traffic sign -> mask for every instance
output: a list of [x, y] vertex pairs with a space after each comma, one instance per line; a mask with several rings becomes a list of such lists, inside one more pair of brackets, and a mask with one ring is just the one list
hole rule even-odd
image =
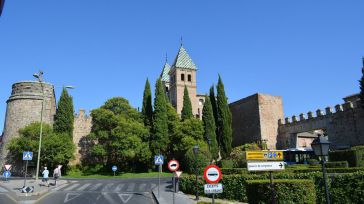
[[175, 172], [178, 179], [179, 177], [180, 179], [180, 177], [182, 173], [182, 171], [177, 171]]
[[180, 166], [179, 162], [176, 160], [172, 160], [168, 162], [168, 169], [172, 172], [174, 172], [178, 170]]
[[3, 177], [8, 178], [12, 175], [11, 174], [9, 171], [6, 171], [3, 173]]
[[113, 166], [112, 169], [112, 171], [115, 171], [113, 172], [117, 171], [117, 166]]
[[221, 183], [217, 183], [219, 184], [205, 184], [204, 187], [204, 193], [207, 194], [211, 194], [222, 193], [223, 191], [223, 187]]
[[269, 162], [248, 162], [247, 165], [248, 171], [275, 171], [284, 170], [285, 168], [284, 164], [283, 162], [271, 161]]
[[220, 181], [222, 177], [222, 173], [220, 169], [220, 168], [215, 165], [210, 165], [206, 167], [204, 171], [204, 178], [207, 182], [211, 184], [215, 184], [219, 182]]
[[8, 171], [11, 169], [11, 165], [4, 165], [5, 170]]
[[33, 154], [33, 152], [26, 151], [28, 152], [23, 152], [23, 160], [32, 160]]
[[246, 159], [249, 160], [267, 160], [280, 161], [284, 159], [283, 156], [283, 151], [279, 151], [280, 150], [276, 151], [246, 151]]
[[155, 165], [163, 165], [164, 163], [164, 157], [161, 155], [156, 155], [154, 158]]

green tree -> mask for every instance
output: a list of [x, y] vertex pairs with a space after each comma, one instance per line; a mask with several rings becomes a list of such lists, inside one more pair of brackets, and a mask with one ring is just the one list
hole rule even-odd
[[184, 90], [183, 103], [183, 107], [181, 112], [181, 116], [182, 120], [184, 120], [188, 119], [193, 118], [192, 107], [191, 101], [189, 95], [187, 87], [185, 86]]
[[202, 113], [203, 113], [202, 119], [204, 126], [204, 137], [207, 142], [208, 142], [211, 154], [214, 159], [217, 159], [218, 157], [218, 146], [216, 138], [216, 128], [215, 121], [212, 109], [211, 100], [210, 102], [209, 96], [206, 95], [205, 97], [205, 101]]
[[[67, 137], [67, 133], [54, 133], [50, 125], [43, 123], [42, 143], [41, 150], [40, 162], [41, 166], [54, 167], [59, 164], [63, 165], [67, 168], [68, 162], [74, 158], [75, 146], [72, 141]], [[38, 152], [39, 139], [40, 129], [40, 123], [36, 122], [29, 125], [19, 130], [20, 136], [11, 140], [7, 147], [9, 151], [11, 156], [10, 160], [14, 163], [21, 163], [22, 157], [22, 152], [27, 151], [31, 151], [34, 153], [32, 157], [37, 158]]]
[[73, 137], [74, 113], [73, 101], [72, 96], [69, 95], [66, 88], [63, 88], [58, 104], [57, 111], [56, 109], [55, 119], [53, 127], [55, 132], [58, 133], [65, 133], [71, 138]]
[[169, 139], [168, 132], [168, 127], [167, 108], [166, 110], [167, 103], [163, 85], [160, 78], [159, 78], [156, 83], [155, 98], [154, 104], [153, 125], [153, 130], [152, 137], [150, 145], [152, 153], [155, 154], [166, 154], [168, 150]]
[[363, 110], [364, 108], [364, 56], [362, 60], [363, 60], [362, 76], [360, 82], [359, 80], [360, 84], [360, 91], [361, 89], [360, 93], [361, 103]]
[[152, 125], [153, 110], [152, 105], [152, 98], [150, 84], [148, 79], [147, 78], [145, 85], [143, 97], [143, 101], [142, 112], [143, 120], [145, 125], [151, 127]]
[[224, 85], [221, 79], [221, 76], [219, 75], [218, 83], [217, 88], [217, 98], [218, 116], [219, 120], [218, 121], [218, 135], [220, 143], [220, 149], [223, 157], [226, 158], [230, 154], [232, 147], [232, 118], [230, 110], [228, 105], [227, 98], [225, 94]]
[[218, 116], [217, 105], [215, 93], [213, 84], [210, 88], [210, 91], [209, 96], [212, 107], [214, 117], [215, 121], [216, 126], [218, 123]]
[[175, 139], [178, 132], [178, 127], [180, 120], [178, 115], [175, 109], [170, 102], [167, 102], [167, 107], [166, 105], [167, 110], [168, 126], [168, 135], [171, 141], [169, 144], [168, 153], [170, 155], [166, 155], [171, 159], [174, 157], [173, 144], [174, 143], [179, 141], [174, 140], [174, 137]]

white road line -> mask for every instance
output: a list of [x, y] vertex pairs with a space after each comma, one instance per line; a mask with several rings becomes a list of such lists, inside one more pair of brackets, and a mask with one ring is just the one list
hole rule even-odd
[[93, 186], [88, 190], [92, 191], [96, 191], [98, 187], [99, 188], [102, 184], [103, 183], [99, 183]]
[[111, 187], [115, 184], [111, 183], [108, 183], [110, 184], [106, 184], [101, 191], [110, 191]]
[[104, 197], [109, 203], [110, 204], [115, 204], [118, 202], [115, 202], [115, 201], [110, 195], [106, 193], [102, 193], [102, 194]]
[[152, 185], [151, 183], [151, 188], [149, 189], [152, 189], [156, 187], [157, 185], [153, 183]]
[[126, 191], [133, 191], [134, 187], [135, 187], [135, 183], [130, 183], [128, 186]]
[[126, 185], [124, 184], [120, 184], [118, 185], [114, 188], [114, 192], [121, 192], [122, 188]]
[[8, 192], [8, 190], [4, 188], [0, 187], [0, 192]]
[[74, 184], [70, 186], [63, 189], [61, 190], [64, 191], [69, 191], [75, 188], [81, 184]]
[[82, 191], [86, 189], [86, 188], [92, 184], [89, 183], [85, 184], [76, 190], [78, 191]]
[[140, 184], [138, 189], [141, 191], [146, 191], [145, 187], [146, 187], [147, 184], [143, 183], [141, 184]]

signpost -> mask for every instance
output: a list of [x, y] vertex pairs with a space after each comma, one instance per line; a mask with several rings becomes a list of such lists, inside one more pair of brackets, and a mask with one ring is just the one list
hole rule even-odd
[[269, 151], [247, 151], [246, 153], [246, 157], [248, 161], [247, 164], [248, 171], [269, 171], [270, 179], [270, 183], [272, 191], [272, 194], [271, 203], [276, 204], [277, 202], [275, 196], [275, 191], [273, 181], [273, 176], [272, 171], [280, 171], [285, 169], [284, 163], [283, 160], [283, 151], [276, 150], [272, 151], [268, 150]]
[[173, 184], [173, 204], [175, 203], [175, 192], [176, 188], [175, 179], [175, 172], [179, 169], [180, 165], [178, 161], [173, 159], [174, 160], [170, 160], [168, 163], [168, 169], [172, 172], [174, 173], [173, 176], [172, 180]]
[[164, 162], [164, 158], [163, 155], [157, 155], [154, 157], [154, 161], [155, 165], [158, 165], [158, 199], [160, 196], [160, 175], [162, 170], [162, 166]]
[[115, 177], [115, 173], [117, 170], [117, 166], [114, 165], [112, 168], [112, 170], [114, 174]]
[[215, 165], [210, 165], [206, 167], [204, 171], [204, 178], [208, 184], [204, 185], [204, 189], [205, 193], [209, 191], [212, 195], [212, 204], [215, 204], [215, 193], [222, 193], [222, 184], [217, 183], [221, 180], [222, 176], [222, 173], [219, 167]]
[[32, 160], [33, 156], [33, 152], [26, 151], [28, 152], [23, 152], [23, 160], [26, 161], [25, 173], [24, 178], [24, 186], [22, 187], [26, 187], [26, 177], [27, 173], [28, 161], [31, 160]]

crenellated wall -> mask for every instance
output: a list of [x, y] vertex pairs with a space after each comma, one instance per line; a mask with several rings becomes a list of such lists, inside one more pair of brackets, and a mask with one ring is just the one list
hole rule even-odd
[[359, 102], [358, 97], [353, 97], [355, 100], [350, 101], [345, 98], [346, 103], [336, 105], [334, 108], [330, 107], [325, 108], [325, 111], [319, 109], [315, 111], [315, 114], [311, 111], [306, 114], [302, 113], [298, 116], [286, 117], [283, 121], [282, 119], [278, 120], [278, 142], [277, 146], [279, 149], [292, 148], [298, 148], [297, 139], [297, 133], [310, 132], [316, 130], [324, 130], [326, 133], [333, 149], [347, 148], [353, 146], [360, 145], [364, 145], [364, 110], [358, 106]]

